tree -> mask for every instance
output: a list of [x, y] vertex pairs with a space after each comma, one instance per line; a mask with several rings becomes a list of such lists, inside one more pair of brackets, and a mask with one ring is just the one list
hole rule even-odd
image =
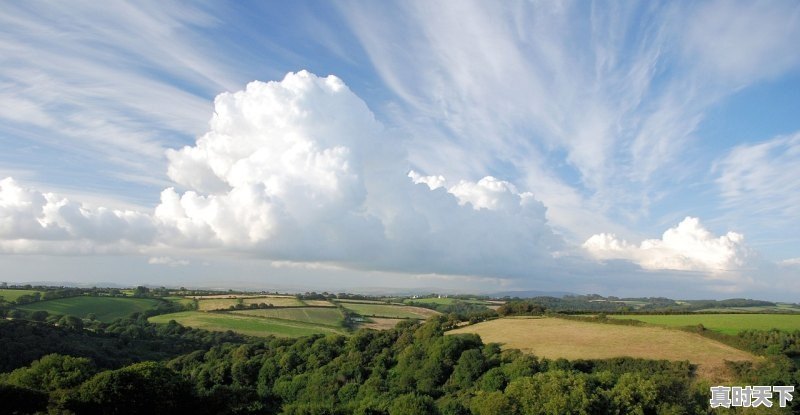
[[389, 415], [414, 415], [435, 414], [436, 410], [433, 399], [429, 396], [425, 395], [419, 395], [415, 393], [408, 393], [395, 398], [392, 402], [389, 408]]
[[90, 359], [56, 354], [49, 354], [33, 362], [30, 366], [17, 369], [13, 371], [5, 378], [5, 382], [19, 387], [49, 391], [75, 387], [92, 376], [97, 371]]
[[143, 362], [115, 370], [102, 372], [82, 384], [64, 403], [65, 407], [78, 413], [92, 413], [112, 414], [135, 413], [166, 414], [181, 413], [190, 409], [192, 402], [196, 401], [191, 392], [191, 387], [186, 381], [173, 371], [156, 362]]

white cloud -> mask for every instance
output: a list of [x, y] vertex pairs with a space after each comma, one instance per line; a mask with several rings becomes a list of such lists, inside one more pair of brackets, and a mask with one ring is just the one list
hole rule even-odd
[[714, 164], [714, 171], [718, 173], [717, 181], [725, 206], [748, 215], [756, 215], [765, 222], [776, 222], [780, 224], [800, 225], [798, 221], [800, 214], [800, 132], [793, 135], [777, 137], [764, 142], [753, 144], [744, 144], [736, 147]]
[[739, 270], [746, 265], [750, 252], [744, 243], [744, 236], [733, 231], [718, 237], [707, 230], [697, 218], [687, 217], [676, 226], [665, 231], [661, 239], [650, 239], [642, 241], [638, 246], [619, 239], [614, 234], [596, 234], [589, 238], [582, 246], [594, 258], [603, 260], [616, 259], [628, 260], [646, 269], [660, 270], [698, 271], [717, 276]]
[[148, 259], [148, 264], [155, 265], [165, 265], [170, 267], [187, 266], [191, 263], [187, 260], [179, 259], [174, 258], [165, 256], [159, 257], [152, 257]]
[[444, 187], [446, 183], [446, 179], [441, 175], [435, 176], [423, 176], [416, 172], [412, 170], [408, 172], [408, 177], [416, 184], [424, 183], [432, 190], [442, 187]]
[[404, 151], [376, 120], [366, 105], [335, 76], [321, 78], [307, 72], [290, 73], [280, 82], [253, 82], [243, 91], [217, 96], [211, 130], [198, 139], [196, 145], [168, 153], [170, 178], [190, 189], [182, 194], [173, 189], [164, 190], [154, 216], [164, 228], [171, 243], [188, 246], [215, 246], [246, 251], [277, 261], [338, 263], [346, 266], [420, 272], [469, 273], [521, 276], [540, 266], [547, 266], [551, 251], [561, 244], [546, 224], [544, 207], [528, 193], [520, 193], [511, 183], [488, 176], [476, 182], [461, 181], [443, 192], [447, 180], [442, 176], [423, 176], [407, 169]]
[[341, 3], [341, 8], [382, 80], [404, 105], [394, 106], [387, 116], [411, 133], [410, 160], [418, 170], [474, 180], [489, 175], [512, 179], [517, 186], [523, 186], [549, 207], [548, 219], [573, 240], [580, 241], [607, 228], [626, 234], [667, 204], [658, 203], [675, 187], [695, 183], [708, 164], [696, 133], [708, 111], [743, 87], [796, 70], [799, 54], [787, 52], [800, 42], [797, 5], [791, 2], [775, 2], [624, 3], [600, 5], [584, 2], [507, 2], [503, 3], [408, 1], [396, 4]]
[[42, 250], [59, 253], [78, 252], [107, 252], [124, 250], [132, 246], [151, 243], [156, 236], [156, 229], [149, 215], [130, 210], [118, 210], [101, 207], [95, 208], [68, 200], [52, 193], [42, 193], [32, 189], [25, 188], [9, 177], [0, 181], [0, 237], [2, 250], [8, 252], [35, 252]]
[[789, 267], [800, 267], [800, 257], [796, 258], [792, 258], [783, 260], [779, 262], [779, 265]]

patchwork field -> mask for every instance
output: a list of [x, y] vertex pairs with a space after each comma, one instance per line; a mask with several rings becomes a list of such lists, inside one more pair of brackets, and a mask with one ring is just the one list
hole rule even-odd
[[332, 307], [328, 308], [304, 307], [298, 308], [282, 308], [234, 311], [232, 314], [258, 317], [298, 321], [315, 324], [338, 327], [342, 323], [344, 316], [340, 310]]
[[800, 330], [800, 314], [748, 314], [735, 313], [731, 314], [700, 314], [678, 315], [610, 315], [609, 318], [628, 319], [633, 319], [652, 324], [674, 327], [693, 326], [701, 324], [707, 329], [717, 331], [722, 333], [734, 335], [743, 330], [752, 329], [762, 330], [775, 329], [794, 331], [792, 330]]
[[724, 364], [724, 360], [737, 361], [756, 361], [757, 357], [745, 352], [692, 333], [657, 327], [637, 327], [584, 322], [553, 318], [507, 318], [489, 321], [453, 330], [448, 334], [471, 333], [479, 334], [485, 343], [493, 342], [502, 344], [504, 348], [515, 348], [541, 357], [575, 359], [601, 359], [625, 356], [650, 359], [687, 360], [698, 365], [698, 376], [715, 381], [728, 379], [728, 375]]
[[265, 337], [273, 335], [279, 337], [298, 337], [316, 334], [344, 334], [342, 330], [333, 327], [311, 324], [298, 321], [281, 320], [230, 313], [212, 313], [192, 311], [187, 311], [150, 317], [149, 322], [164, 324], [174, 320], [184, 326], [214, 331], [226, 331], [230, 330], [239, 333], [252, 336]]
[[297, 307], [305, 305], [301, 301], [294, 297], [280, 296], [260, 296], [256, 297], [237, 297], [215, 298], [205, 298], [199, 299], [198, 305], [200, 311], [226, 310], [242, 301], [245, 305], [262, 303], [271, 304], [275, 307]]
[[15, 301], [20, 297], [24, 295], [31, 295], [40, 291], [32, 290], [5, 289], [0, 289], [0, 296], [6, 301], [10, 302]]
[[366, 303], [340, 303], [344, 308], [358, 314], [367, 317], [402, 318], [421, 319], [426, 319], [431, 316], [439, 313], [433, 310], [417, 307], [397, 305], [378, 304]]
[[19, 309], [30, 312], [42, 310], [46, 311], [51, 314], [73, 315], [77, 317], [84, 318], [90, 313], [95, 314], [98, 320], [105, 322], [110, 322], [118, 318], [125, 317], [134, 312], [141, 312], [153, 308], [158, 304], [157, 300], [137, 298], [103, 297], [78, 296], [60, 299], [49, 300], [28, 304], [18, 307]]

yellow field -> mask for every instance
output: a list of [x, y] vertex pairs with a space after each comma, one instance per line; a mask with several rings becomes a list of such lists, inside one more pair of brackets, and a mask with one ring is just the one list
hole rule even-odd
[[638, 327], [584, 322], [553, 318], [505, 318], [452, 330], [448, 334], [478, 333], [485, 342], [501, 343], [505, 348], [513, 348], [547, 358], [586, 359], [603, 359], [617, 357], [626, 357], [673, 360], [677, 361], [686, 360], [698, 365], [697, 375], [716, 382], [729, 379], [724, 363], [725, 360], [736, 361], [748, 360], [755, 361], [758, 357], [693, 333], [658, 327]]

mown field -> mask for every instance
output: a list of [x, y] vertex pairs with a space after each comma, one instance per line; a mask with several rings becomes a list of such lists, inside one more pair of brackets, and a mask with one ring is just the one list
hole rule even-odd
[[0, 296], [6, 301], [10, 302], [15, 301], [20, 297], [24, 295], [32, 295], [38, 291], [34, 290], [14, 289], [0, 289]]
[[298, 337], [316, 334], [344, 334], [343, 330], [334, 327], [295, 321], [282, 320], [229, 313], [213, 313], [193, 311], [188, 311], [151, 317], [148, 321], [159, 324], [164, 324], [174, 320], [184, 326], [214, 331], [232, 331], [246, 335], [261, 337], [273, 336], [282, 337]]
[[756, 361], [758, 357], [693, 333], [658, 327], [638, 327], [584, 322], [553, 318], [504, 318], [481, 323], [453, 330], [447, 334], [470, 333], [479, 334], [485, 343], [494, 342], [502, 344], [504, 348], [515, 348], [541, 357], [573, 359], [602, 359], [627, 356], [636, 358], [661, 359], [680, 361], [687, 360], [698, 365], [698, 376], [715, 381], [725, 380], [729, 377], [724, 361]]
[[750, 329], [763, 330], [776, 329], [793, 331], [800, 330], [800, 314], [752, 314], [730, 313], [728, 314], [699, 314], [677, 315], [611, 315], [607, 317], [611, 318], [640, 320], [647, 323], [672, 327], [695, 326], [701, 324], [707, 329], [716, 331], [726, 334], [734, 335], [741, 331]]
[[342, 302], [341, 305], [348, 310], [363, 316], [368, 317], [401, 318], [422, 319], [426, 319], [431, 316], [439, 313], [433, 310], [417, 307], [397, 305], [378, 304], [366, 303], [346, 303]]
[[158, 304], [158, 300], [139, 298], [101, 297], [79, 296], [66, 298], [43, 301], [32, 303], [17, 307], [21, 310], [31, 312], [43, 310], [51, 314], [71, 315], [76, 317], [85, 318], [89, 313], [93, 313], [99, 321], [110, 322], [118, 318], [125, 317], [134, 312], [141, 312], [153, 308]]
[[246, 305], [263, 303], [270, 304], [275, 307], [297, 307], [305, 305], [301, 301], [294, 297], [278, 296], [267, 296], [249, 297], [232, 298], [200, 298], [198, 304], [200, 311], [226, 310], [240, 302]]
[[286, 308], [264, 309], [234, 311], [230, 313], [234, 314], [266, 318], [271, 318], [298, 321], [315, 324], [338, 327], [343, 321], [344, 317], [341, 311], [335, 308], [298, 307], [300, 308]]

